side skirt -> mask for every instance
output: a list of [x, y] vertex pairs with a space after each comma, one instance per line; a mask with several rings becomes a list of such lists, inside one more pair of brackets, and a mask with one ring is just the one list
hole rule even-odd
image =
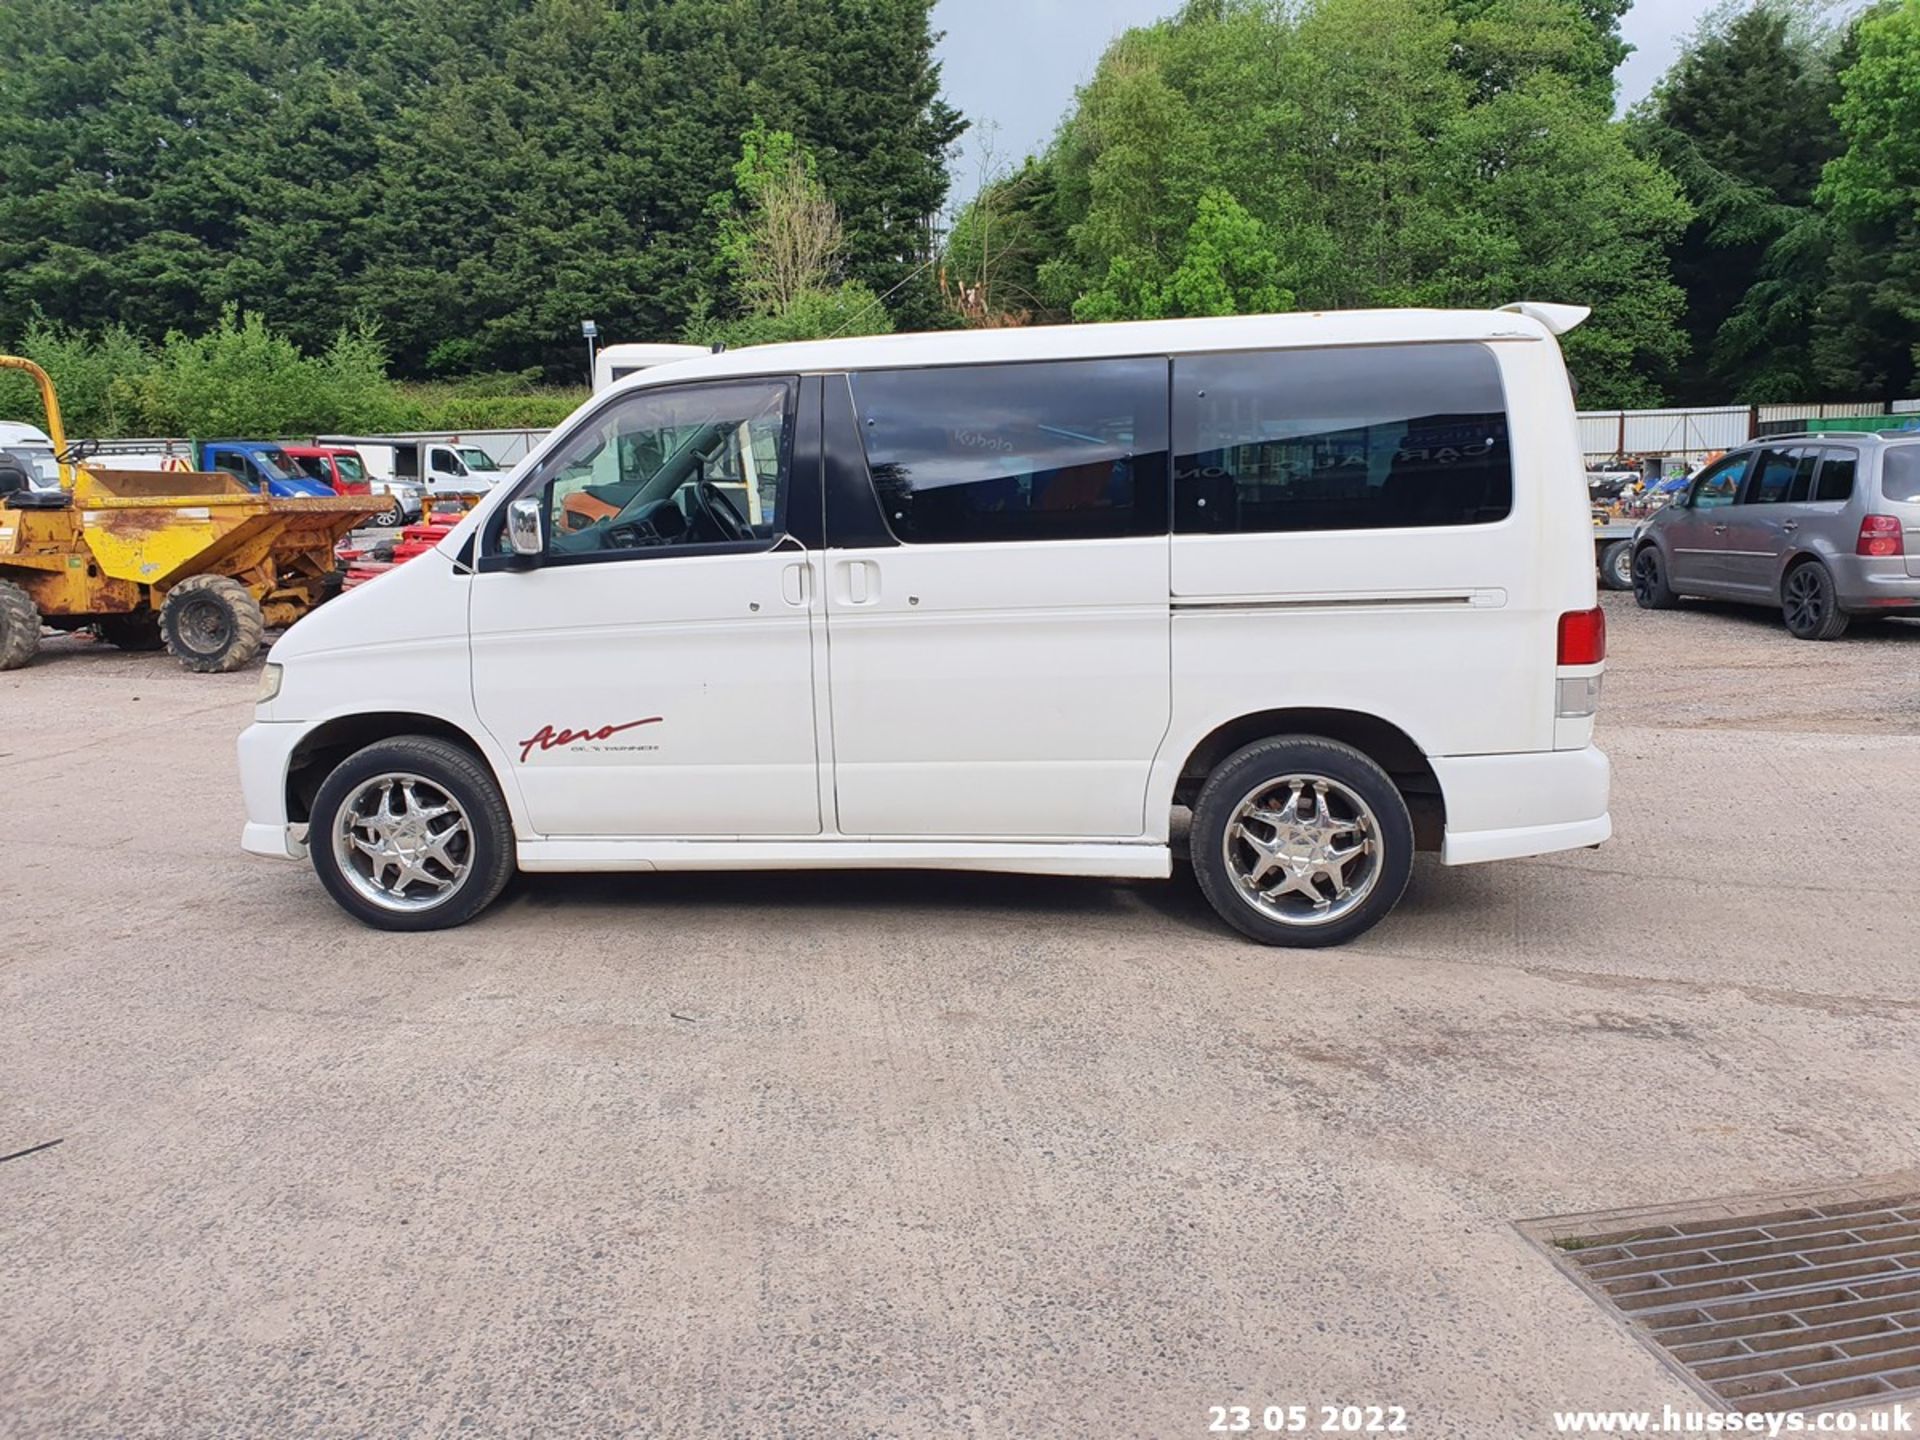
[[811, 841], [639, 841], [580, 839], [549, 839], [517, 843], [518, 866], [531, 872], [718, 871], [742, 869], [919, 869], [1147, 879], [1164, 879], [1171, 875], [1171, 850], [1156, 844], [893, 842], [827, 839]]

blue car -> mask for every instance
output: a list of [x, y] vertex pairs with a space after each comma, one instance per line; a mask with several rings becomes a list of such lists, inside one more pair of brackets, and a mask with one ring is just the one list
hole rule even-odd
[[198, 448], [198, 468], [204, 471], [221, 471], [232, 475], [250, 489], [274, 498], [331, 498], [336, 492], [323, 482], [306, 475], [278, 445], [271, 442], [221, 440], [202, 442]]

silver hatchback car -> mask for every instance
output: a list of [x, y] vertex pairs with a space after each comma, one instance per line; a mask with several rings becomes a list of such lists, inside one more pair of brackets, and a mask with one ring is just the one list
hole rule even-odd
[[1644, 609], [1666, 609], [1685, 595], [1780, 606], [1790, 633], [1802, 639], [1829, 640], [1842, 635], [1854, 616], [1920, 615], [1920, 433], [1871, 434], [1776, 437], [1733, 450], [1699, 475], [1680, 498], [1645, 521], [1635, 535], [1632, 571], [1635, 598]]

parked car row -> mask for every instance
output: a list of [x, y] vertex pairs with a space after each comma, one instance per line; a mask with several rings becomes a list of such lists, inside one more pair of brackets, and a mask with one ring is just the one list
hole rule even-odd
[[[348, 438], [323, 436], [311, 443], [231, 439], [201, 441], [107, 442], [97, 448], [118, 468], [137, 470], [224, 472], [256, 492], [274, 498], [313, 498], [327, 495], [384, 497], [391, 503], [375, 522], [394, 529], [420, 520], [432, 496], [474, 496], [485, 493], [508, 472], [482, 447], [462, 444], [455, 438], [399, 437]], [[51, 466], [53, 453], [37, 430], [23, 444], [36, 437]]]

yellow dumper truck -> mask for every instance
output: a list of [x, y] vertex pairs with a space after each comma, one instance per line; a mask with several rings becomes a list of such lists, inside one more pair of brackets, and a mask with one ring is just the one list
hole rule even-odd
[[24, 370], [37, 383], [54, 452], [59, 458], [59, 489], [37, 488], [23, 464], [0, 453], [0, 671], [22, 667], [36, 654], [43, 625], [66, 630], [88, 629], [121, 649], [168, 649], [189, 671], [222, 672], [242, 668], [258, 654], [266, 627], [288, 625], [326, 597], [332, 585], [335, 543], [386, 503], [367, 497], [277, 499], [255, 493], [225, 473], [124, 471], [74, 462], [68, 449], [54, 388], [44, 370], [29, 360], [0, 355], [0, 369]]

